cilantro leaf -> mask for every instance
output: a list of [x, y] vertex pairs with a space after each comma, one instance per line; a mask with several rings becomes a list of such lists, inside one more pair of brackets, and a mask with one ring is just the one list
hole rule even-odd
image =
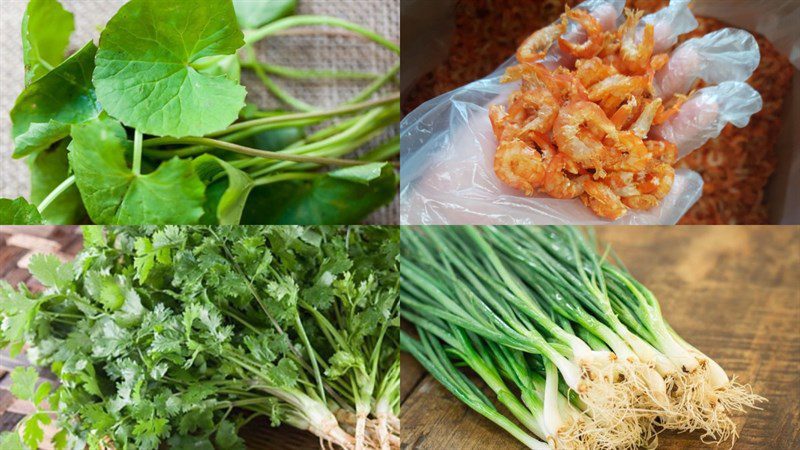
[[5, 432], [0, 435], [0, 448], [7, 450], [28, 450], [23, 442], [21, 437], [18, 433], [14, 432]]
[[202, 2], [164, 2], [160, 0], [132, 0], [123, 6], [107, 24], [101, 36], [94, 75], [98, 98], [110, 115], [146, 134], [180, 137], [190, 135], [200, 136], [223, 128], [233, 122], [244, 105], [245, 89], [225, 76], [209, 76], [198, 71], [200, 58], [234, 54], [244, 43], [230, 0], [206, 0]]
[[38, 371], [33, 367], [24, 367], [18, 366], [11, 373], [12, 386], [11, 387], [11, 393], [16, 397], [23, 400], [33, 400], [36, 392], [36, 386], [39, 376]]
[[77, 185], [89, 215], [95, 223], [106, 224], [180, 224], [196, 222], [202, 214], [204, 186], [193, 170], [191, 162], [175, 158], [163, 164], [154, 172], [137, 176], [129, 169], [125, 160], [125, 154], [131, 147], [131, 143], [127, 140], [124, 128], [118, 122], [106, 117], [100, 118], [72, 128], [73, 140], [69, 147], [69, 159], [74, 171]]
[[23, 57], [25, 68], [25, 83], [28, 85], [40, 78], [63, 61], [65, 56], [70, 36], [74, 30], [74, 16], [64, 9], [57, 0], [31, 0], [26, 9], [22, 23], [22, 35]]
[[28, 269], [34, 277], [36, 277], [43, 285], [61, 290], [69, 284], [72, 280], [72, 265], [69, 263], [64, 263], [54, 255], [50, 254], [36, 254], [31, 257]]
[[244, 441], [237, 434], [237, 428], [235, 424], [229, 420], [224, 420], [219, 425], [215, 434], [214, 441], [217, 447], [221, 450], [244, 450], [245, 446]]
[[25, 420], [21, 425], [22, 429], [22, 436], [23, 442], [31, 448], [38, 448], [39, 444], [44, 440], [44, 431], [42, 427], [44, 425], [48, 425], [51, 421], [50, 417], [45, 413], [40, 412], [29, 416]]
[[94, 60], [97, 49], [91, 42], [51, 71], [34, 82], [21, 93], [10, 113], [13, 124], [12, 130], [15, 144], [14, 157], [19, 158], [43, 150], [69, 135], [71, 125], [81, 123], [97, 116], [100, 112], [100, 107], [96, 100], [91, 81], [91, 75], [94, 68]]
[[68, 434], [66, 429], [61, 429], [51, 437], [51, 442], [53, 446], [56, 450], [63, 450], [67, 448], [68, 440]]
[[3, 281], [0, 281], [0, 318], [4, 318], [0, 324], [0, 330], [4, 339], [9, 341], [14, 345], [11, 350], [12, 357], [19, 353], [24, 343], [23, 337], [30, 328], [39, 307], [39, 300], [29, 299], [25, 294], [16, 291]]
[[14, 200], [6, 199], [0, 199], [0, 224], [5, 225], [35, 225], [44, 223], [37, 208], [28, 203], [24, 198], [20, 197]]

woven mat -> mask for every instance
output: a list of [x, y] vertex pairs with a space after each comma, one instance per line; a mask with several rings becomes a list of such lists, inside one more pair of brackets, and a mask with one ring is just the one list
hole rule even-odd
[[[264, 41], [259, 48], [262, 59], [271, 63], [303, 68], [350, 70], [384, 74], [396, 62], [397, 56], [379, 46], [348, 34], [332, 30], [331, 34], [277, 36]], [[28, 172], [24, 161], [10, 159], [13, 148], [9, 112], [24, 85], [20, 26], [27, 0], [2, 0], [0, 11], [0, 197], [11, 198], [28, 195], [30, 190]], [[399, 43], [399, 0], [299, 0], [299, 13], [328, 15], [343, 18], [371, 29]], [[71, 42], [71, 49], [75, 50], [90, 40], [98, 37], [98, 27], [107, 22], [124, 2], [120, 0], [61, 0], [62, 5], [76, 16], [76, 29]], [[275, 76], [275, 81], [297, 97], [313, 105], [327, 107], [335, 106], [359, 92], [370, 81], [330, 80], [305, 82], [283, 81]], [[248, 101], [256, 103], [265, 108], [278, 107], [279, 103], [267, 93], [255, 77], [245, 74], [242, 81], [248, 88]], [[393, 204], [374, 213], [364, 222], [374, 224], [398, 224], [398, 202], [397, 197]], [[396, 129], [382, 138], [386, 139], [397, 133]], [[387, 92], [397, 87], [386, 87]]]

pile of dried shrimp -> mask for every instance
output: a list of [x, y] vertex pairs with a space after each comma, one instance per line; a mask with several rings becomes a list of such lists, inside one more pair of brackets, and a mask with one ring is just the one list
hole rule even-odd
[[[651, 127], [662, 123], [678, 111], [686, 96], [676, 96], [665, 101], [655, 95], [653, 81], [655, 73], [668, 62], [668, 54], [654, 54], [654, 29], [650, 23], [636, 30], [643, 13], [626, 10], [626, 21], [616, 30], [604, 31], [596, 19], [583, 10], [568, 8], [559, 22], [535, 33], [524, 42], [517, 51], [518, 64], [507, 69], [502, 82], [521, 82], [520, 89], [511, 95], [507, 106], [495, 105], [490, 108], [490, 120], [499, 143], [494, 160], [494, 171], [503, 182], [530, 195], [538, 191], [556, 198], [567, 199], [579, 197], [598, 216], [614, 220], [624, 216], [629, 209], [645, 210], [655, 207], [669, 192], [673, 183], [677, 149], [672, 142], [647, 138]], [[573, 67], [562, 66], [550, 71], [540, 61], [553, 41], [563, 53], [576, 59]], [[585, 30], [586, 40], [579, 44], [560, 37], [566, 30], [567, 19], [577, 23]]]

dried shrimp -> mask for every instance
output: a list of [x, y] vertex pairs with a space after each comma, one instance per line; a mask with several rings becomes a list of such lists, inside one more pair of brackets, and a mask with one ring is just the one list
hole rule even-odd
[[[527, 39], [518, 50], [518, 64], [507, 69], [503, 82], [521, 81], [519, 90], [510, 96], [507, 107], [498, 104], [490, 109], [490, 117], [499, 145], [495, 158], [495, 172], [502, 181], [532, 196], [538, 191], [559, 199], [579, 198], [598, 216], [615, 220], [625, 215], [629, 209], [652, 209], [671, 191], [678, 150], [673, 143], [649, 138], [651, 127], [663, 122], [679, 111], [686, 97], [659, 98], [654, 87], [655, 72], [666, 64], [669, 58], [666, 53], [654, 54], [654, 32], [652, 24], [641, 24], [642, 13], [626, 10], [626, 21], [617, 30], [603, 30], [599, 22], [585, 10], [568, 8], [559, 21]], [[547, 53], [556, 33], [558, 47], [570, 62], [551, 71], [539, 61]], [[583, 39], [567, 39], [563, 34], [568, 20], [578, 24], [584, 33]]]

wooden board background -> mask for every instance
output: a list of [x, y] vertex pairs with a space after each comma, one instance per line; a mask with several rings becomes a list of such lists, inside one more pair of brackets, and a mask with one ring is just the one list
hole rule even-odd
[[[65, 258], [75, 254], [82, 248], [82, 239], [77, 227], [22, 227], [0, 226], [0, 278], [12, 284], [25, 283], [32, 289], [42, 288], [31, 277], [26, 267], [26, 261], [33, 253], [52, 252], [61, 253]], [[242, 432], [249, 449], [258, 450], [304, 450], [320, 448], [319, 440], [309, 433], [301, 431], [289, 426], [271, 427], [267, 418], [259, 418], [252, 421]], [[28, 402], [18, 401], [9, 393], [10, 381], [8, 374], [16, 365], [28, 365], [24, 355], [11, 359], [4, 350], [0, 348], [0, 432], [12, 430], [27, 414], [33, 411], [33, 406]], [[43, 377], [49, 376], [44, 372]]]
[[[665, 316], [680, 335], [721, 364], [727, 372], [752, 385], [755, 391], [769, 399], [762, 411], [752, 411], [736, 420], [741, 433], [734, 449], [800, 449], [800, 227], [758, 227], [726, 226], [700, 227], [680, 226], [676, 227], [607, 227], [599, 229], [599, 237], [611, 244], [634, 275], [654, 292], [660, 300]], [[440, 385], [410, 356], [404, 353], [402, 357], [402, 405], [403, 449], [445, 450], [494, 449], [512, 450], [523, 447], [508, 434], [461, 403]], [[699, 442], [697, 435], [661, 433], [659, 449], [704, 449], [710, 447]]]

